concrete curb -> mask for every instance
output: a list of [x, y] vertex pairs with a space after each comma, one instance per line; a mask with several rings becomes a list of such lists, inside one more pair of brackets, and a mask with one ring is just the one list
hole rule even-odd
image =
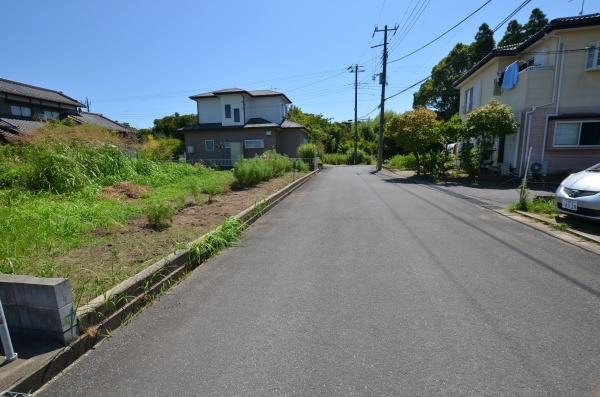
[[[585, 233], [579, 231], [575, 229], [569, 227], [563, 230], [563, 231], [574, 235], [582, 239], [589, 241], [593, 243], [600, 244], [600, 237], [595, 236]], [[514, 211], [524, 217], [525, 217], [550, 225], [558, 224], [558, 222], [553, 221], [541, 215], [536, 214], [518, 210]]]
[[[85, 325], [87, 331], [50, 359], [40, 363], [26, 375], [3, 392], [33, 393], [73, 363], [106, 337], [109, 332], [117, 328], [131, 315], [150, 302], [152, 298], [160, 293], [165, 286], [169, 287], [209, 258], [204, 258], [199, 264], [193, 264], [189, 259], [190, 248], [204, 239], [208, 233], [187, 244], [187, 248], [174, 252], [112, 288], [104, 294], [99, 296], [77, 310], [77, 314], [81, 323]], [[305, 183], [321, 170], [317, 169], [293, 182], [234, 216], [249, 226], [284, 198]]]

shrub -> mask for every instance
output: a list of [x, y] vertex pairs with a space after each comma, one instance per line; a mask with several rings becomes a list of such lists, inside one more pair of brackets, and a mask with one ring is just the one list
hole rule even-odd
[[327, 153], [323, 155], [323, 161], [325, 164], [338, 165], [343, 165], [348, 164], [349, 159], [347, 155], [342, 153]]
[[272, 177], [280, 176], [287, 172], [291, 171], [293, 165], [291, 160], [286, 156], [278, 154], [274, 150], [266, 151], [263, 157], [270, 163], [272, 170]]
[[313, 159], [317, 157], [319, 157], [318, 149], [316, 145], [311, 143], [307, 143], [302, 145], [298, 147], [297, 152], [299, 158], [306, 159]]
[[307, 164], [303, 161], [299, 159], [294, 160], [294, 161], [292, 166], [293, 170], [300, 172], [305, 172], [309, 171], [309, 165]]
[[156, 138], [148, 134], [146, 143], [143, 146], [139, 153], [141, 158], [158, 161], [173, 160], [177, 152], [183, 147], [183, 143], [181, 140], [174, 138]]
[[213, 199], [214, 196], [217, 195], [222, 194], [225, 190], [221, 183], [218, 181], [214, 179], [208, 179], [204, 184], [202, 187], [202, 192], [203, 192], [208, 195], [208, 203], [212, 203]]
[[479, 165], [479, 150], [475, 148], [470, 141], [465, 141], [462, 145], [459, 156], [461, 167], [471, 178], [476, 176]]
[[247, 159], [242, 159], [235, 164], [233, 169], [233, 173], [236, 180], [236, 185], [239, 187], [244, 187], [253, 186], [272, 177], [273, 173], [272, 166], [269, 161], [258, 157]]
[[401, 155], [399, 154], [392, 157], [387, 160], [387, 165], [394, 169], [403, 170], [416, 170], [417, 165], [416, 160], [414, 154], [409, 154]]
[[166, 202], [152, 202], [147, 205], [145, 210], [146, 214], [149, 224], [153, 226], [157, 230], [162, 230], [170, 226], [174, 213], [173, 207]]
[[[356, 164], [370, 164], [371, 162], [371, 158], [365, 151], [361, 149], [357, 149], [357, 151], [356, 156], [357, 154]], [[353, 164], [355, 162], [353, 161], [354, 155], [354, 148], [350, 149], [346, 152], [347, 159], [347, 163], [349, 164]]]

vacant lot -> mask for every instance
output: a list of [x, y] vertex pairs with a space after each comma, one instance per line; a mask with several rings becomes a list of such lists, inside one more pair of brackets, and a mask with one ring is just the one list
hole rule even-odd
[[[92, 298], [161, 257], [201, 235], [214, 226], [279, 189], [303, 173], [287, 172], [287, 163], [279, 170], [268, 175], [265, 181], [253, 187], [241, 189], [233, 171], [221, 171], [143, 156], [127, 157], [127, 143], [98, 128], [82, 127], [49, 126], [44, 139], [33, 140], [14, 146], [0, 146], [0, 273], [27, 274], [45, 277], [58, 276], [70, 278], [77, 302], [82, 303]], [[240, 190], [231, 190], [234, 185]]]

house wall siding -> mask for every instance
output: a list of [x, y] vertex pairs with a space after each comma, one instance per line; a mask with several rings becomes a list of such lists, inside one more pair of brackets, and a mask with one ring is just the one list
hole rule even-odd
[[298, 157], [297, 150], [299, 146], [307, 142], [307, 132], [303, 129], [283, 129], [277, 132], [277, 151], [290, 157]]
[[222, 123], [222, 118], [221, 103], [219, 98], [202, 98], [196, 100], [197, 104], [198, 123]]
[[[244, 157], [252, 157], [255, 155], [260, 154], [267, 150], [276, 149], [276, 131], [272, 129], [257, 129], [234, 129], [185, 132], [185, 141], [186, 147], [190, 145], [194, 147], [194, 153], [191, 157], [198, 159], [230, 159], [230, 150], [223, 147], [225, 142], [241, 142], [243, 145], [244, 140], [255, 139], [264, 139], [264, 149], [247, 149], [243, 148]], [[215, 151], [205, 151], [204, 140], [215, 140]], [[267, 131], [271, 131], [271, 135], [267, 135]]]
[[284, 103], [282, 97], [278, 96], [279, 97], [253, 97], [246, 101], [246, 122], [252, 118], [262, 118], [271, 122], [279, 124], [283, 121], [283, 107]]

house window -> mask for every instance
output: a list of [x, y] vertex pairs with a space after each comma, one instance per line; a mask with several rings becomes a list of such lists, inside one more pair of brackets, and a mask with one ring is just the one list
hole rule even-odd
[[215, 141], [213, 140], [206, 140], [204, 141], [205, 147], [205, 151], [210, 152], [214, 151], [215, 147]]
[[23, 106], [21, 106], [11, 105], [11, 114], [16, 116], [27, 117], [31, 117], [31, 108]]
[[234, 122], [240, 122], [240, 109], [238, 108], [234, 108]]
[[600, 121], [592, 121], [590, 122], [559, 122], [555, 125], [554, 134], [553, 146], [557, 147], [590, 146], [600, 146]]
[[264, 148], [264, 140], [262, 139], [254, 139], [252, 140], [245, 140], [244, 143], [244, 147], [247, 149], [260, 149]]
[[473, 94], [474, 88], [472, 87], [465, 92], [465, 100], [464, 109], [465, 109], [464, 113], [468, 113], [469, 112], [473, 109]]
[[58, 119], [59, 117], [59, 112], [53, 111], [44, 111], [43, 114], [43, 118], [47, 120], [52, 119]]
[[600, 43], [594, 43], [589, 46], [587, 50], [586, 63], [586, 69], [589, 70], [596, 69], [600, 69]]
[[225, 118], [231, 118], [231, 106], [230, 104], [226, 104], [225, 107]]
[[194, 152], [194, 146], [192, 145], [187, 145], [186, 148], [187, 153], [189, 154], [193, 154]]

